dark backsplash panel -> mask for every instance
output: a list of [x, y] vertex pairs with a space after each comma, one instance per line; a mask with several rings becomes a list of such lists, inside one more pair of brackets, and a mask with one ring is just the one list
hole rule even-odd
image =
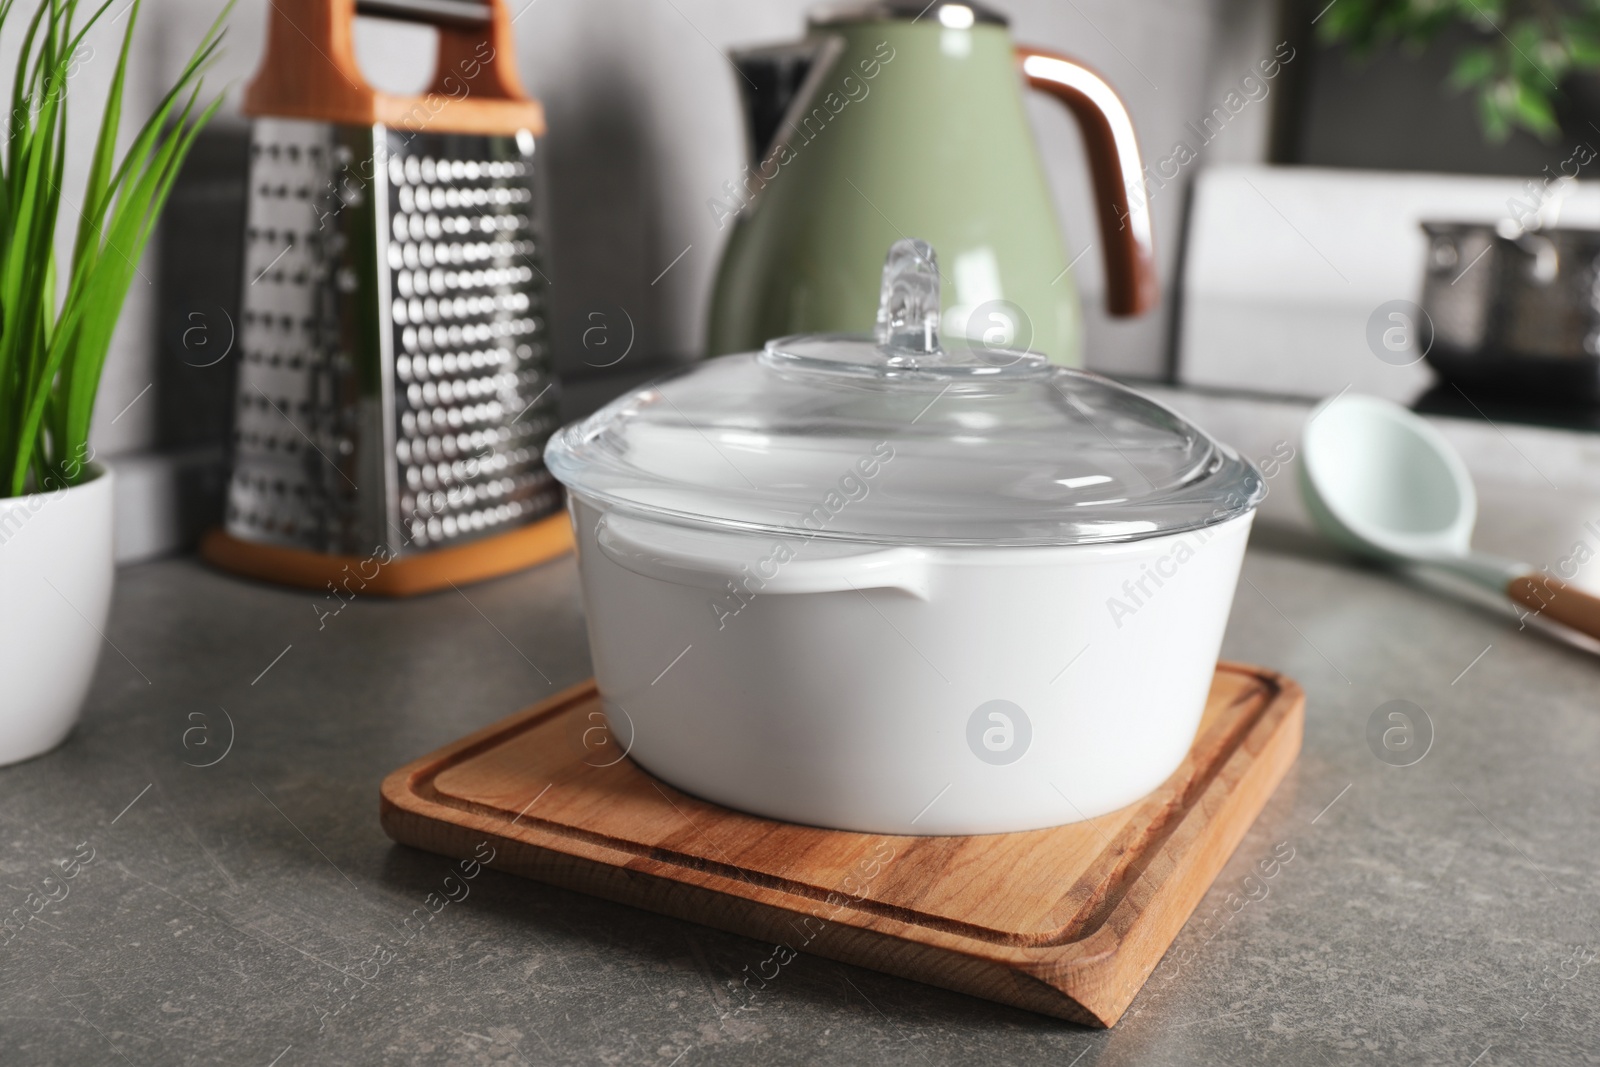
[[215, 122], [201, 133], [175, 182], [159, 228], [156, 394], [159, 412], [158, 450], [181, 451], [214, 447], [225, 453], [231, 432], [238, 349], [239, 308], [247, 184], [249, 131], [245, 124]]

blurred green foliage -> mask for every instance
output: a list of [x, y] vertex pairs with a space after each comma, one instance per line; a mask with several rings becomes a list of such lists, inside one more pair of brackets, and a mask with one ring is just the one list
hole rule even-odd
[[1394, 43], [1421, 52], [1446, 28], [1464, 27], [1472, 41], [1459, 48], [1448, 83], [1459, 91], [1475, 91], [1482, 128], [1490, 142], [1503, 142], [1513, 129], [1522, 128], [1548, 142], [1560, 132], [1553, 105], [1563, 79], [1570, 74], [1600, 69], [1600, 0], [1335, 0], [1315, 19], [1318, 34], [1325, 43], [1343, 43], [1358, 57]]

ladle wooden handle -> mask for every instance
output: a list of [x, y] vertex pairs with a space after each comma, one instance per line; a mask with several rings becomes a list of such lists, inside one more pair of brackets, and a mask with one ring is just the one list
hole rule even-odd
[[1533, 614], [1552, 619], [1594, 638], [1600, 639], [1600, 597], [1578, 589], [1556, 578], [1536, 572], [1513, 577], [1506, 587], [1506, 594], [1513, 600], [1531, 609]]

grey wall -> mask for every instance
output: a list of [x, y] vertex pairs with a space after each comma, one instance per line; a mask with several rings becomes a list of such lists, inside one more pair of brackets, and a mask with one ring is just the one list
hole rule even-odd
[[[578, 339], [588, 311], [625, 309], [637, 333], [630, 366], [656, 358], [689, 359], [701, 346], [705, 302], [722, 235], [703, 204], [744, 161], [734, 82], [722, 49], [798, 36], [807, 4], [796, 0], [512, 0], [523, 78], [549, 109], [550, 133], [545, 145], [553, 213], [552, 299], [561, 363], [572, 378], [588, 373]], [[1015, 0], [1007, 4], [1016, 38], [1072, 54], [1098, 68], [1127, 99], [1148, 158], [1168, 155], [1185, 126], [1219, 106], [1232, 84], [1273, 48], [1273, 6], [1261, 0]], [[174, 437], [158, 432], [159, 398], [140, 391], [158, 380], [156, 363], [182, 354], [154, 351], [156, 285], [136, 281], [100, 396], [95, 429], [96, 446], [106, 455], [142, 450]], [[1166, 310], [1138, 322], [1113, 324], [1098, 310], [1102, 287], [1099, 259], [1091, 253], [1077, 267], [1087, 309], [1089, 362], [1100, 370], [1139, 375], [1164, 375], [1168, 348]], [[134, 107], [148, 108], [217, 9], [213, 0], [145, 0], [133, 75]], [[1096, 239], [1080, 140], [1065, 112], [1039, 97], [1028, 105], [1073, 251]], [[1151, 202], [1167, 291], [1171, 289], [1184, 187], [1197, 169], [1215, 161], [1263, 158], [1269, 105], [1253, 103]], [[373, 80], [392, 88], [420, 87], [431, 61], [427, 30], [382, 25], [362, 29], [358, 50]], [[212, 82], [230, 87], [230, 110], [258, 62], [265, 18], [265, 0], [241, 0], [232, 19], [225, 57]], [[89, 39], [96, 52], [80, 76], [82, 88], [100, 93], [114, 57], [115, 41], [103, 32]], [[689, 251], [656, 286], [650, 283], [686, 247]], [[82, 181], [81, 160], [67, 189]], [[84, 122], [79, 146], [93, 134]]]

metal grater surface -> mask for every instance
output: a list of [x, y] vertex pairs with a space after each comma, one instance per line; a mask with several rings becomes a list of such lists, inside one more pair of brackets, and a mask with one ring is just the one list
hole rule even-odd
[[559, 508], [559, 490], [542, 465], [542, 447], [557, 422], [557, 396], [551, 372], [533, 138], [407, 132], [283, 119], [257, 119], [254, 130], [234, 480], [230, 486], [228, 529], [240, 538], [339, 554], [365, 554], [383, 546], [401, 556], [523, 526]]

